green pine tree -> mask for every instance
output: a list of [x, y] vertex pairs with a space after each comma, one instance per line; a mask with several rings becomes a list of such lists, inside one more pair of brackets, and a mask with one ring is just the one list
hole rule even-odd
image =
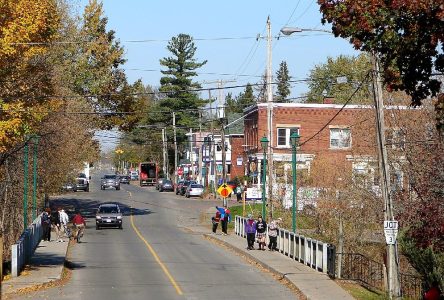
[[277, 94], [274, 100], [274, 102], [287, 102], [287, 98], [290, 94], [290, 83], [291, 77], [289, 73], [286, 61], [282, 61], [279, 66], [279, 69], [276, 74], [277, 80]]
[[[168, 44], [167, 49], [171, 52], [172, 56], [166, 57], [160, 60], [161, 66], [166, 67], [166, 70], [161, 71], [164, 76], [160, 80], [161, 86], [159, 90], [162, 97], [158, 104], [158, 110], [176, 112], [176, 124], [181, 127], [192, 127], [196, 126], [199, 119], [199, 112], [196, 110], [203, 107], [208, 102], [199, 98], [198, 94], [193, 90], [201, 88], [200, 84], [192, 80], [197, 75], [196, 70], [206, 64], [207, 61], [198, 62], [194, 57], [197, 49], [193, 41], [192, 37], [186, 34], [181, 34], [172, 38]], [[158, 113], [153, 116], [153, 121], [168, 125], [172, 125], [172, 118], [170, 113]]]
[[256, 102], [255, 100], [252, 86], [248, 83], [246, 87], [245, 88], [244, 92], [240, 94], [237, 98], [237, 111], [235, 112], [242, 112], [244, 108], [245, 108], [252, 105]]

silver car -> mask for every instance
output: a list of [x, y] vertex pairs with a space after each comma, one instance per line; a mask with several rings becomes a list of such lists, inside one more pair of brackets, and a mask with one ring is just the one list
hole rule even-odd
[[199, 184], [192, 183], [188, 185], [185, 195], [188, 199], [189, 198], [192, 196], [197, 196], [202, 198], [204, 190], [204, 189], [203, 185]]
[[110, 203], [108, 204], [104, 204], [100, 205], [97, 211], [96, 216], [96, 230], [98, 230], [102, 227], [117, 227], [122, 230], [122, 213], [119, 206], [116, 204]]
[[120, 190], [120, 183], [119, 179], [117, 175], [112, 174], [110, 175], [105, 175], [101, 180], [101, 189], [104, 190], [109, 187], [114, 188], [117, 190]]

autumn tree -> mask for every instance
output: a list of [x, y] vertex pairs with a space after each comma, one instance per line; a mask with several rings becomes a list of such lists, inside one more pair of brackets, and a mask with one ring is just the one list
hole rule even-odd
[[[364, 53], [356, 57], [341, 55], [335, 58], [328, 57], [327, 62], [315, 66], [310, 72], [308, 83], [309, 91], [307, 94], [307, 102], [314, 103], [322, 103], [325, 96], [333, 97], [336, 103], [346, 103], [352, 95], [355, 94], [350, 103], [365, 103], [371, 101], [372, 93], [368, 84], [361, 84], [368, 80], [371, 67], [369, 56]], [[356, 93], [354, 92], [360, 87]]]
[[[383, 78], [388, 90], [402, 90], [411, 96], [413, 105], [420, 105], [424, 99], [439, 94], [441, 83], [433, 74], [437, 72], [441, 74], [444, 70], [444, 37], [444, 7], [441, 0], [402, 0], [396, 1], [374, 0], [346, 0], [342, 1], [326, 0], [318, 0], [321, 10], [323, 23], [331, 23], [333, 32], [335, 36], [347, 39], [359, 50], [375, 53], [381, 61]], [[444, 97], [440, 97], [436, 103], [437, 118], [436, 124], [443, 137], [444, 130]]]

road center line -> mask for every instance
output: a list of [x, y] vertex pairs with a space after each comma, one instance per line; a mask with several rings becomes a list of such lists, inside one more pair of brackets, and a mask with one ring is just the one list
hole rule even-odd
[[176, 290], [177, 294], [179, 295], [183, 295], [183, 293], [181, 289], [166, 267], [152, 247], [143, 236], [135, 225], [133, 215], [133, 210], [131, 207], [131, 213], [130, 218], [132, 227], [140, 239], [143, 241], [150, 252], [162, 269]]

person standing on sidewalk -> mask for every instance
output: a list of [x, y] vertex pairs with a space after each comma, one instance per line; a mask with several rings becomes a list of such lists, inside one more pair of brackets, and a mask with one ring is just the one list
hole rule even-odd
[[43, 212], [41, 218], [41, 223], [43, 231], [43, 240], [46, 241], [50, 241], [51, 237], [51, 210], [48, 208], [46, 208]]
[[267, 225], [265, 221], [263, 219], [261, 215], [260, 217], [259, 215], [257, 225], [256, 223], [257, 232], [256, 236], [258, 241], [259, 246], [259, 250], [265, 250], [265, 249], [266, 241], [265, 243], [266, 237], [266, 233]]
[[276, 220], [272, 220], [269, 225], [268, 228], [268, 232], [269, 240], [268, 249], [271, 251], [278, 250], [277, 247], [277, 236], [279, 227], [278, 223], [279, 224], [282, 219], [283, 218], [279, 218]]
[[244, 228], [247, 236], [247, 250], [253, 250], [254, 248], [254, 244], [256, 232], [256, 223], [251, 214], [249, 214], [247, 220], [245, 220]]
[[215, 235], [216, 234], [217, 228], [220, 221], [221, 215], [221, 213], [217, 209], [215, 216], [212, 217], [212, 231]]
[[225, 212], [223, 221], [222, 222], [222, 231], [224, 235], [228, 235], [227, 230], [228, 223], [231, 222], [231, 212], [229, 208], [225, 208]]

